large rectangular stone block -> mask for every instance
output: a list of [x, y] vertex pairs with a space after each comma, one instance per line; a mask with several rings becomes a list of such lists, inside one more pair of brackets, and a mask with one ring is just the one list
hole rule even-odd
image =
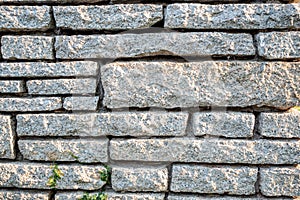
[[300, 27], [300, 16], [299, 14], [300, 4], [224, 4], [214, 5], [192, 4], [172, 4], [167, 6], [165, 17], [165, 27], [168, 28], [202, 29], [273, 29], [298, 28]]
[[15, 134], [13, 130], [13, 124], [11, 118], [11, 116], [4, 115], [0, 115], [0, 158], [2, 158], [15, 159], [16, 155], [15, 148]]
[[62, 106], [61, 98], [57, 97], [32, 97], [30, 98], [0, 98], [0, 111], [9, 112], [19, 112], [38, 111], [51, 111], [60, 109]]
[[0, 80], [0, 93], [20, 93], [25, 92], [24, 85], [23, 81], [6, 80]]
[[24, 77], [28, 78], [35, 77], [57, 77], [80, 76], [97, 76], [99, 67], [96, 62], [88, 61], [74, 61], [72, 62], [60, 62], [54, 63], [40, 62], [36, 62], [4, 63], [0, 63], [0, 77]]
[[107, 135], [118, 136], [176, 136], [181, 136], [185, 135], [185, 130], [187, 125], [188, 113], [182, 112], [124, 112], [112, 112], [114, 113], [84, 114], [27, 114], [17, 115], [17, 132], [19, 136], [103, 136]]
[[286, 109], [300, 104], [300, 89], [299, 85], [300, 73], [300, 63], [270, 62], [228, 61], [205, 61], [201, 62], [180, 63], [176, 62], [118, 62], [105, 65], [101, 67], [101, 78], [105, 93], [104, 100], [104, 105], [110, 108], [135, 107], [161, 107], [165, 108], [186, 107], [213, 106], [218, 106], [227, 107], [268, 106]]
[[255, 184], [257, 180], [257, 176], [258, 170], [256, 167], [239, 167], [229, 166], [213, 167], [209, 166], [189, 165], [174, 165], [172, 170], [171, 191], [176, 192], [208, 193], [228, 194], [241, 195], [248, 195], [255, 194]]
[[298, 168], [284, 167], [273, 167], [269, 168], [261, 168], [260, 173], [260, 189], [263, 195], [270, 196], [296, 196], [294, 197], [300, 196], [300, 171]]
[[31, 36], [27, 35], [29, 36], [2, 36], [1, 41], [1, 49], [2, 57], [5, 59], [13, 60], [20, 59], [28, 60], [45, 59], [54, 59], [53, 50], [53, 46], [54, 38], [49, 36]]
[[300, 58], [300, 31], [291, 31], [289, 32], [277, 32], [259, 33], [256, 37], [258, 48], [258, 54], [263, 57], [267, 59], [296, 59]]
[[221, 195], [223, 196], [212, 197], [205, 195], [199, 195], [193, 194], [195, 195], [190, 195], [170, 194], [167, 199], [170, 200], [292, 200], [295, 198], [270, 198], [264, 197], [260, 195], [256, 197], [241, 197], [227, 196]]
[[35, 30], [44, 31], [50, 28], [51, 22], [50, 10], [50, 6], [1, 6], [0, 9], [0, 31], [18, 31]]
[[253, 40], [251, 34], [236, 34], [216, 32], [188, 33], [161, 33], [130, 34], [106, 35], [91, 35], [57, 36], [55, 44], [56, 54], [56, 58], [67, 59], [101, 58], [125, 58], [160, 55], [175, 55], [184, 57], [195, 56], [212, 56], [216, 55], [229, 56], [251, 56], [255, 55], [255, 50], [253, 44]]
[[165, 192], [168, 190], [168, 172], [167, 168], [155, 167], [151, 168], [133, 167], [113, 167], [112, 174], [112, 186], [115, 191], [130, 191], [135, 192], [142, 191]]
[[136, 161], [171, 162], [188, 162], [211, 163], [233, 163], [256, 164], [298, 164], [300, 159], [300, 143], [297, 141], [276, 141], [259, 139], [261, 140], [242, 140], [210, 139], [184, 139], [129, 139], [125, 140], [117, 139], [113, 139], [110, 143], [110, 153], [111, 159], [116, 160], [123, 161], [127, 160]]
[[[47, 184], [49, 179], [53, 174], [52, 169], [50, 164], [25, 163], [19, 162], [15, 162], [11, 163], [0, 163], [0, 186], [10, 188], [19, 188], [42, 189], [51, 189]], [[106, 170], [103, 166], [96, 165], [98, 166], [68, 165], [58, 165], [59, 170], [63, 173], [62, 178], [57, 180], [56, 189], [72, 189], [95, 190], [100, 189], [106, 184], [101, 180], [99, 171]]]
[[50, 192], [38, 191], [40, 192], [32, 191], [25, 191], [7, 190], [0, 190], [0, 200], [49, 200], [50, 196]]
[[54, 6], [53, 8], [55, 21], [57, 27], [75, 30], [125, 30], [130, 29], [145, 28], [150, 27], [154, 24], [163, 19], [163, 9], [162, 5], [146, 4], [121, 4], [117, 5], [93, 6]]
[[96, 92], [97, 83], [96, 79], [92, 78], [78, 78], [76, 79], [60, 79], [38, 80], [30, 80], [26, 82], [26, 84], [28, 88], [28, 93], [31, 94], [84, 94], [95, 94]]
[[79, 140], [19, 140], [18, 144], [20, 151], [24, 158], [29, 160], [46, 161], [77, 161], [83, 163], [108, 162], [108, 139], [101, 139], [93, 140], [81, 139]]

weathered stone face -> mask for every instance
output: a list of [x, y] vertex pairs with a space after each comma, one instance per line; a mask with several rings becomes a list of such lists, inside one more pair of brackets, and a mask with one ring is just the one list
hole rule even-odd
[[12, 200], [17, 199], [34, 200], [48, 200], [50, 195], [50, 192], [44, 192], [40, 191], [37, 193], [38, 192], [28, 191], [15, 191], [5, 190], [1, 190], [0, 193], [0, 199], [3, 200]]
[[20, 93], [25, 92], [24, 85], [23, 81], [16, 81], [4, 80], [0, 80], [0, 93]]
[[4, 115], [0, 115], [0, 158], [15, 159], [16, 155], [15, 148], [15, 134], [13, 131], [13, 124], [10, 116]]

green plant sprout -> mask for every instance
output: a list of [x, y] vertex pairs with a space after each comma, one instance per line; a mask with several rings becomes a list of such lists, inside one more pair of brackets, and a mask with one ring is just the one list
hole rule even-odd
[[100, 192], [97, 194], [90, 194], [86, 193], [82, 196], [84, 197], [79, 198], [78, 200], [106, 200], [108, 199], [108, 195], [103, 193], [104, 192]]
[[110, 167], [106, 165], [104, 166], [105, 168], [105, 170], [103, 170], [99, 171], [100, 175], [100, 179], [108, 184], [110, 184], [111, 172], [111, 167]]
[[59, 169], [57, 164], [55, 164], [49, 167], [52, 169], [52, 174], [49, 178], [47, 183], [47, 187], [48, 186], [53, 189], [56, 189], [57, 183], [57, 181], [61, 179], [64, 174], [62, 173], [60, 169]]

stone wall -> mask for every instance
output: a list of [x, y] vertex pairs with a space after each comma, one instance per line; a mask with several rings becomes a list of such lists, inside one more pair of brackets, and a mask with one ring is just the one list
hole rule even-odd
[[0, 200], [105, 200], [240, 200], [295, 199], [300, 198], [300, 143], [300, 112], [293, 107], [300, 106], [300, 4], [288, 2], [221, 0], [217, 1], [205, 0], [131, 1], [115, 0], [0, 0], [0, 35], [1, 39], [0, 92]]

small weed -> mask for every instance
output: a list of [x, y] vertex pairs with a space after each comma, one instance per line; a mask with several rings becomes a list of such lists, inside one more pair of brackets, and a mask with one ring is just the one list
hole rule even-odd
[[300, 111], [300, 107], [293, 107], [296, 109], [299, 111]]
[[98, 173], [100, 173], [100, 177], [101, 181], [103, 181], [107, 183], [108, 184], [110, 184], [111, 171], [111, 167], [110, 167], [106, 165], [105, 168], [105, 170], [102, 170]]
[[75, 154], [70, 151], [68, 151], [69, 155], [74, 159], [77, 161], [80, 161], [78, 160], [79, 158], [79, 157], [75, 155]]
[[77, 200], [107, 200], [108, 198], [107, 194], [102, 193], [104, 192], [100, 192], [97, 194], [90, 194], [86, 193], [82, 196], [84, 197], [82, 197]]
[[52, 171], [52, 175], [50, 176], [48, 180], [47, 185], [48, 186], [53, 189], [56, 189], [57, 181], [62, 178], [63, 174], [64, 175], [58, 167], [58, 166], [59, 165], [55, 164], [51, 166]]

